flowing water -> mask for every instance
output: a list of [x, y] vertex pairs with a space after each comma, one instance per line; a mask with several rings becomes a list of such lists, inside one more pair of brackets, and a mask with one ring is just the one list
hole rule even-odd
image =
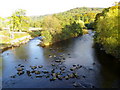
[[[96, 50], [96, 49], [93, 44], [94, 44], [93, 39], [93, 35], [92, 31], [89, 31], [89, 34], [84, 35], [76, 38], [74, 38], [60, 42], [45, 48], [43, 48], [37, 45], [41, 42], [38, 37], [31, 40], [26, 44], [4, 51], [1, 55], [3, 63], [2, 66], [2, 87], [5, 88], [69, 88], [73, 88], [78, 86], [78, 88], [95, 88], [93, 87], [100, 88], [108, 88], [115, 87], [120, 88], [120, 65], [119, 61], [118, 61], [109, 55], [107, 55], [102, 51]], [[43, 77], [40, 77], [36, 78], [36, 74], [33, 73], [30, 77], [25, 73], [21, 75], [16, 74], [19, 71], [15, 70], [20, 66], [17, 65], [22, 64], [25, 72], [26, 72], [26, 70], [32, 71], [31, 70], [30, 66], [34, 66], [43, 65], [43, 68], [38, 68], [34, 70], [41, 71], [48, 71], [49, 73], [50, 74], [45, 74], [43, 73], [39, 74]], [[61, 76], [66, 76], [69, 74], [74, 73], [72, 72], [77, 73], [78, 77], [76, 78], [70, 78], [67, 80], [63, 78], [62, 80], [57, 79], [53, 81], [49, 81], [52, 77], [50, 72], [51, 72], [54, 68], [56, 72], [60, 72], [59, 68], [64, 67], [65, 67], [65, 72], [61, 74], [63, 75]], [[81, 67], [75, 71], [71, 71], [70, 68], [75, 64], [79, 64]], [[55, 62], [56, 59], [60, 57], [64, 58], [64, 61], [60, 62]], [[15, 75], [14, 79], [10, 76], [14, 76]], [[75, 83], [79, 84], [80, 85], [75, 85]], [[52, 64], [56, 65], [54, 66], [50, 65]]]

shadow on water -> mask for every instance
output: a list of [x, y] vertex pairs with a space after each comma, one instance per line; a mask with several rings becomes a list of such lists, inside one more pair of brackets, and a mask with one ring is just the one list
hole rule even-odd
[[108, 54], [104, 53], [106, 52], [102, 50], [100, 50], [99, 45], [96, 44], [95, 46], [95, 50], [96, 54], [95, 52], [97, 59], [97, 61], [100, 63], [101, 67], [100, 73], [102, 77], [102, 81], [101, 79], [102, 83], [102, 87], [104, 88], [111, 87], [112, 88], [113, 87], [114, 88], [119, 87], [120, 89], [120, 61], [112, 56]]

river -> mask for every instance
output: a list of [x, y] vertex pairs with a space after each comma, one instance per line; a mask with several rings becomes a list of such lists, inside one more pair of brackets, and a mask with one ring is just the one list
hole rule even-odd
[[[81, 88], [120, 88], [120, 62], [111, 56], [106, 54], [102, 51], [97, 50], [94, 46], [93, 38], [93, 34], [92, 31], [89, 31], [89, 34], [84, 35], [76, 38], [74, 38], [59, 42], [55, 44], [45, 48], [43, 48], [37, 45], [41, 42], [37, 37], [31, 40], [26, 44], [22, 45], [19, 47], [12, 48], [3, 52], [0, 57], [2, 57], [2, 88], [72, 88], [76, 87]], [[23, 73], [22, 75], [18, 75], [17, 72], [19, 71], [15, 70], [21, 66], [19, 65], [23, 65], [22, 68], [24, 68], [24, 72], [26, 72], [26, 70], [32, 71], [31, 66], [36, 66], [41, 65], [44, 67], [40, 68], [36, 68], [35, 71], [40, 71], [41, 73], [40, 74], [36, 74], [32, 73], [31, 76], [28, 76], [27, 73]], [[65, 78], [53, 80], [51, 78], [53, 77], [51, 71], [54, 69], [57, 74], [58, 71], [59, 73], [61, 68], [63, 68], [66, 70], [62, 70], [65, 72], [62, 72], [61, 77], [64, 77], [70, 74], [75, 73], [77, 74], [77, 77], [74, 77], [66, 79]], [[65, 59], [62, 61], [56, 61], [54, 60], [59, 59], [61, 58]], [[71, 68], [74, 69], [75, 66], [76, 68], [78, 64], [79, 68], [72, 71]], [[43, 73], [43, 71], [48, 71], [48, 73]]]

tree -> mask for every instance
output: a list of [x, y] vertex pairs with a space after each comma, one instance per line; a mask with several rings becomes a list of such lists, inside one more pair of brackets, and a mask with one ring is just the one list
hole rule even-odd
[[9, 21], [8, 23], [10, 26], [11, 31], [27, 31], [29, 27], [29, 17], [26, 16], [26, 11], [22, 9], [19, 9], [17, 10], [13, 13], [11, 17], [8, 17]]
[[104, 9], [102, 13], [97, 15], [96, 18], [95, 22], [97, 23], [95, 25], [96, 29], [95, 27], [96, 31], [96, 39], [95, 37], [96, 42], [102, 45], [106, 52], [107, 53], [112, 55], [118, 58], [120, 58], [120, 39], [119, 35], [120, 37], [120, 32], [119, 27], [120, 29], [120, 24], [118, 23], [120, 20], [120, 15], [118, 13], [120, 12], [119, 7], [120, 9], [120, 6], [116, 6], [118, 5], [114, 6], [113, 6], [109, 8]]
[[59, 19], [58, 19], [54, 16], [46, 16], [43, 21], [42, 25], [43, 29], [55, 30], [59, 31], [57, 30], [60, 30], [61, 26], [61, 23]]

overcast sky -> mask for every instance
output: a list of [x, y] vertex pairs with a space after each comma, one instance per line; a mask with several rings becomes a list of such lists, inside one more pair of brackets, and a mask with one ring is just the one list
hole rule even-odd
[[17, 9], [23, 9], [27, 10], [27, 15], [42, 15], [56, 13], [65, 11], [73, 8], [80, 7], [108, 7], [113, 5], [113, 3], [117, 1], [117, 2], [120, 1], [120, 0], [1, 0], [0, 3], [0, 16], [4, 17], [9, 16]]

